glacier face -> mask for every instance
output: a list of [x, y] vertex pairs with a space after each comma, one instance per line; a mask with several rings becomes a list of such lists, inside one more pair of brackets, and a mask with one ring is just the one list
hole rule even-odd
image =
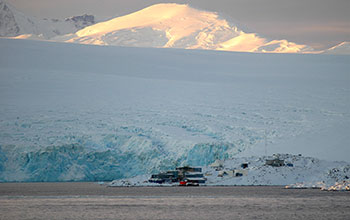
[[[0, 146], [1, 157], [0, 158], [0, 180], [3, 181], [92, 181], [110, 181], [115, 179], [126, 178], [146, 173], [152, 173], [167, 169], [173, 169], [181, 164], [190, 164], [203, 166], [213, 162], [217, 158], [223, 158], [222, 155], [227, 149], [224, 145], [206, 144], [197, 145], [186, 155], [176, 158], [168, 154], [157, 145], [149, 145], [139, 153], [138, 146], [127, 151], [123, 151], [117, 148], [92, 150], [82, 144], [75, 143], [66, 145], [44, 147], [36, 150], [32, 149], [25, 151], [13, 145]], [[202, 156], [209, 156], [207, 158]]]
[[267, 143], [269, 153], [281, 152], [311, 155], [325, 159], [347, 160], [349, 141], [346, 137], [350, 126], [349, 79], [349, 56], [233, 53], [223, 52], [169, 49], [107, 47], [0, 39], [0, 181], [52, 181], [109, 180], [123, 178], [170, 169], [184, 164], [200, 166], [206, 165], [219, 158], [223, 159], [246, 154], [255, 155], [264, 153], [264, 143]]

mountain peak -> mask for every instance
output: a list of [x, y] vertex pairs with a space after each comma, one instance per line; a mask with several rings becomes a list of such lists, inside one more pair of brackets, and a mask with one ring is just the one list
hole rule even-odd
[[91, 44], [145, 47], [166, 47], [192, 49], [203, 49], [254, 52], [280, 52], [284, 53], [293, 52], [299, 52], [310, 49], [304, 45], [299, 45], [283, 40], [268, 41], [254, 33], [245, 33], [234, 25], [219, 17], [217, 13], [199, 10], [192, 8], [185, 4], [163, 3], [150, 6], [139, 11], [90, 26], [78, 31], [68, 42]]
[[94, 19], [94, 16], [90, 15], [75, 16], [68, 18], [63, 21], [56, 19], [39, 19], [35, 17], [28, 16], [19, 11], [13, 6], [5, 1], [0, 0], [0, 37], [13, 37], [21, 39], [49, 39], [58, 35], [73, 33], [85, 27], [96, 23]]
[[20, 32], [20, 28], [16, 22], [14, 14], [11, 9], [7, 4], [5, 1], [0, 0], [0, 37], [3, 36], [15, 36], [19, 34]]
[[[212, 12], [195, 9], [186, 4], [164, 3], [153, 5], [133, 13], [95, 24], [93, 15], [87, 15], [72, 17], [62, 21], [57, 19], [40, 21], [34, 17], [30, 19], [17, 11], [13, 10], [11, 22], [7, 22], [5, 27], [0, 21], [0, 35], [5, 36], [17, 36], [22, 33], [21, 38], [38, 37], [41, 39], [49, 39], [55, 41], [80, 43], [85, 44], [108, 45], [138, 47], [174, 48], [219, 50], [232, 51], [255, 52], [294, 53], [308, 52], [312, 51], [312, 48], [284, 40], [269, 40], [260, 36], [255, 33], [247, 33], [219, 16], [216, 12]], [[1, 16], [0, 10], [0, 20], [4, 21]]]
[[168, 31], [167, 35], [173, 35], [175, 31], [178, 34], [182, 32], [179, 37], [187, 36], [197, 30], [205, 27], [217, 19], [216, 13], [200, 11], [192, 8], [185, 4], [165, 3], [153, 5], [139, 11], [120, 17], [115, 18], [108, 21], [99, 23], [81, 30], [76, 33], [80, 38], [99, 33], [108, 33], [108, 32], [131, 28], [137, 28], [150, 27], [156, 30], [161, 30]]
[[164, 17], [164, 18], [173, 16], [191, 9], [187, 4], [167, 3], [162, 3], [158, 4], [152, 5], [143, 9], [137, 12], [140, 13], [148, 13], [152, 16], [159, 17]]

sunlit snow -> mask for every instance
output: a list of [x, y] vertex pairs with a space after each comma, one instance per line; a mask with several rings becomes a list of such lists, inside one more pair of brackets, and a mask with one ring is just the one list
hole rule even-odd
[[[310, 52], [313, 50], [305, 45], [300, 45], [284, 40], [280, 40], [270, 41], [253, 33], [246, 33], [224, 19], [219, 17], [218, 13], [198, 10], [185, 5], [184, 4], [156, 4], [134, 13], [119, 17], [87, 27], [75, 33], [75, 35], [69, 35], [69, 39], [58, 37], [53, 40], [88, 44], [145, 47], [154, 47], [194, 49], [204, 49], [234, 51], [257, 52], [291, 53], [306, 52]], [[128, 38], [123, 39], [124, 33], [128, 33]], [[272, 44], [276, 47], [266, 47]], [[147, 39], [151, 33], [152, 38]]]

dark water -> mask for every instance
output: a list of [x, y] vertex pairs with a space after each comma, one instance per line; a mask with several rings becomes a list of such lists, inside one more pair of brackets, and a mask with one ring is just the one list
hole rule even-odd
[[326, 192], [315, 189], [300, 190], [286, 189], [282, 187], [154, 187], [113, 188], [104, 186], [93, 183], [0, 183], [0, 219], [350, 219], [350, 192]]

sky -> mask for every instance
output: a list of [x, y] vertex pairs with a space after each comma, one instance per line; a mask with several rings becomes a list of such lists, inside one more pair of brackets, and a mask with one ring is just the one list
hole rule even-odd
[[259, 34], [264, 37], [272, 39], [284, 39], [301, 44], [306, 44], [317, 49], [325, 49], [345, 41], [350, 41], [350, 0], [186, 0], [78, 0], [5, 0], [26, 14], [42, 18], [63, 18], [75, 15], [80, 15], [86, 13], [95, 15], [99, 20], [125, 15], [136, 11], [157, 3], [185, 3], [195, 8], [200, 9], [217, 12], [224, 18], [236, 24], [246, 32], [254, 32]]

